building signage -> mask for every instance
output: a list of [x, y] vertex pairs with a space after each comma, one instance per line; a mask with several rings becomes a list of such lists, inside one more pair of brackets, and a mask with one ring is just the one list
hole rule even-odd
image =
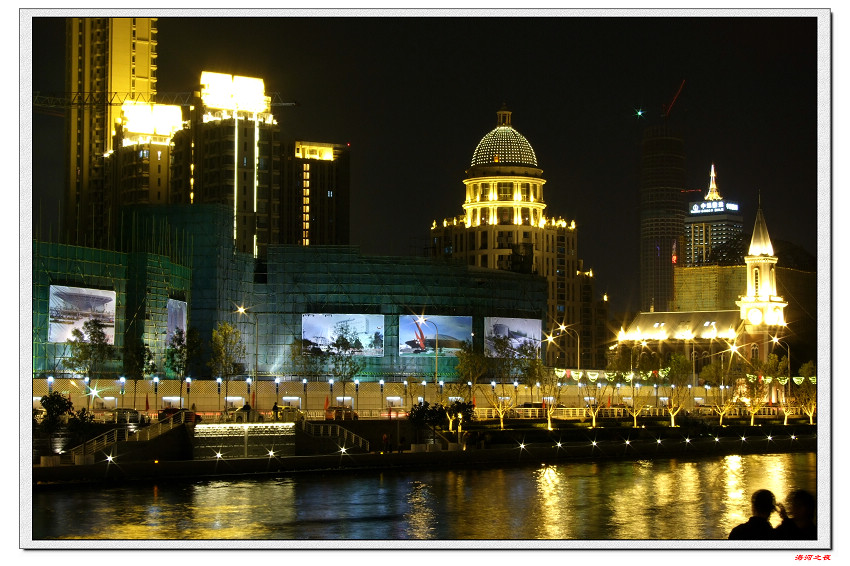
[[717, 214], [727, 212], [733, 212], [737, 213], [739, 209], [738, 203], [725, 201], [719, 200], [721, 201], [708, 201], [694, 202], [690, 203], [690, 208], [689, 213], [693, 215], [706, 214]]
[[413, 315], [401, 315], [399, 319], [399, 356], [435, 356], [435, 346], [439, 351], [439, 355], [454, 355], [461, 350], [464, 342], [471, 341], [472, 335], [472, 316], [429, 316], [424, 318]]
[[90, 320], [100, 320], [108, 344], [114, 344], [114, 330], [116, 299], [116, 291], [51, 285], [49, 289], [49, 304], [48, 341], [54, 343], [65, 342], [73, 338], [73, 333], [75, 329], [83, 330], [83, 325]]
[[498, 345], [499, 339], [506, 339], [504, 343], [511, 354], [520, 356], [520, 349], [526, 344], [538, 349], [541, 341], [542, 329], [541, 320], [536, 319], [485, 317], [485, 355], [489, 357], [499, 357]]
[[348, 339], [351, 349], [347, 350], [354, 355], [372, 357], [382, 357], [384, 343], [384, 315], [362, 314], [302, 314], [302, 352], [312, 354], [327, 354], [339, 351], [339, 338], [344, 337]]

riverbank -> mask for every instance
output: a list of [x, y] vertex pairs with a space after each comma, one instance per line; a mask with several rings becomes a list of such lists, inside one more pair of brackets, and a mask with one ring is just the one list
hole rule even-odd
[[575, 461], [621, 459], [640, 460], [662, 458], [696, 458], [721, 455], [802, 452], [817, 452], [817, 434], [788, 434], [768, 435], [760, 434], [750, 436], [701, 436], [697, 438], [640, 438], [633, 440], [574, 441], [559, 443], [545, 442], [525, 444], [495, 444], [488, 448], [470, 448], [466, 450], [406, 451], [391, 453], [338, 453], [325, 455], [164, 461], [142, 461], [123, 463], [118, 460], [97, 462], [86, 465], [33, 466], [32, 484], [36, 488], [85, 484], [114, 484], [132, 482], [171, 480], [181, 481], [218, 478], [279, 475], [307, 473], [350, 473], [399, 469], [428, 469], [497, 466], [529, 466], [550, 465]]

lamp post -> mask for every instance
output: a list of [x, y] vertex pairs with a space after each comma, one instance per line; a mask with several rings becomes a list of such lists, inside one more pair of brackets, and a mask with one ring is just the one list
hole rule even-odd
[[474, 404], [474, 402], [472, 390], [472, 382], [470, 381], [468, 381], [469, 395], [469, 402]]
[[359, 379], [355, 379], [354, 383], [355, 385], [355, 410], [359, 410]]
[[[382, 378], [380, 381], [379, 379], [380, 393], [380, 407], [384, 406], [385, 402], [384, 393], [384, 381]], [[391, 419], [391, 411], [388, 406], [388, 415]]]
[[[121, 404], [121, 408], [123, 408], [123, 404], [125, 391], [126, 379], [123, 375], [119, 379], [120, 386]], [[52, 378], [53, 377], [49, 378], [49, 385], [53, 386], [52, 385]]]
[[441, 379], [439, 382], [439, 401], [442, 402], [443, 389], [444, 383]]
[[306, 415], [307, 407], [307, 379], [303, 377], [302, 381], [304, 398], [304, 403], [302, 408]]
[[[252, 370], [254, 380], [256, 380], [258, 373], [258, 324], [257, 313], [250, 312], [243, 306], [239, 306], [236, 311], [240, 316], [244, 314], [245, 316], [253, 315], [254, 318], [252, 323], [255, 329], [254, 346], [254, 362]], [[250, 393], [250, 383], [248, 387]]]
[[576, 338], [577, 350], [576, 369], [579, 370], [581, 369], [581, 357], [580, 336], [579, 332], [575, 329], [563, 324], [559, 326], [559, 330], [563, 332], [570, 333]]
[[190, 402], [190, 398], [191, 392], [190, 394], [192, 380], [191, 377], [187, 377], [186, 379], [187, 393], [187, 404], [190, 408], [191, 407]]
[[155, 394], [155, 411], [158, 410], [158, 391], [159, 377], [157, 376], [156, 375], [153, 379]]
[[[246, 399], [245, 404], [248, 404], [251, 396], [251, 387], [252, 381], [251, 377], [247, 377], [246, 380]], [[253, 406], [252, 409], [256, 409]]]
[[334, 382], [332, 378], [328, 380], [329, 385], [329, 389], [330, 401], [335, 407], [335, 403], [333, 397], [333, 384]]
[[426, 398], [426, 386], [427, 384], [425, 380], [424, 379], [421, 383], [423, 389], [423, 393], [422, 397], [423, 399], [423, 403], [425, 402]]
[[84, 380], [84, 389], [86, 400], [86, 404], [87, 410], [90, 409], [90, 381], [89, 377], [85, 377]]
[[[436, 384], [439, 380], [438, 375], [438, 345], [439, 333], [437, 325], [432, 321], [420, 316], [418, 320], [421, 324], [428, 323], [433, 325], [435, 329], [435, 381]], [[423, 392], [423, 400], [424, 398], [424, 390]]]
[[222, 411], [221, 400], [221, 387], [222, 379], [221, 377], [217, 377], [216, 379], [218, 395], [219, 399], [219, 410]]

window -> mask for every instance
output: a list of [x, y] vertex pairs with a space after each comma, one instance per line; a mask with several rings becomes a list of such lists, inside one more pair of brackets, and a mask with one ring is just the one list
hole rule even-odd
[[508, 182], [499, 182], [497, 188], [498, 186], [498, 196], [499, 200], [513, 200], [513, 184]]

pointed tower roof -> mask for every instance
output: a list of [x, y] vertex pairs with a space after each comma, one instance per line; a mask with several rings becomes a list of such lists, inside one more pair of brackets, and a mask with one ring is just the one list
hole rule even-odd
[[713, 162], [711, 166], [709, 191], [705, 198], [706, 201], [710, 201], [723, 200], [719, 193], [717, 189], [716, 182], [716, 177], [715, 170]]
[[774, 253], [760, 205], [760, 199], [753, 230], [753, 234], [748, 255], [751, 256], [760, 256], [762, 255], [773, 256]]

